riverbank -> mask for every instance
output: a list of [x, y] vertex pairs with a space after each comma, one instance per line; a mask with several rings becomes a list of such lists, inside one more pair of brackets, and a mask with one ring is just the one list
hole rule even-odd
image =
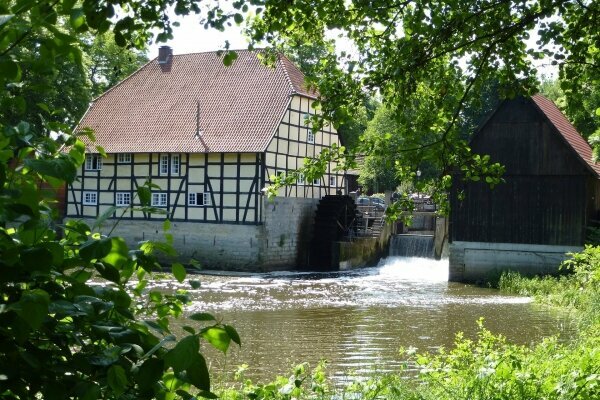
[[503, 292], [532, 296], [538, 302], [570, 310], [578, 317], [579, 329], [575, 339], [565, 343], [553, 337], [529, 346], [511, 344], [502, 336], [493, 334], [485, 328], [485, 322], [481, 321], [477, 338], [472, 340], [457, 334], [453, 349], [418, 355], [413, 348], [403, 349], [404, 357], [409, 359], [403, 372], [380, 376], [356, 382], [340, 391], [327, 381], [325, 367], [321, 364], [311, 371], [306, 364], [299, 366], [286, 377], [281, 377], [268, 384], [257, 385], [243, 378], [243, 368], [239, 375], [239, 384], [235, 387], [219, 391], [224, 400], [253, 398], [262, 399], [399, 399], [589, 399], [600, 398], [600, 287], [600, 248], [590, 248], [575, 256], [563, 266], [567, 273], [559, 277], [525, 278], [515, 274], [504, 274], [498, 283]]

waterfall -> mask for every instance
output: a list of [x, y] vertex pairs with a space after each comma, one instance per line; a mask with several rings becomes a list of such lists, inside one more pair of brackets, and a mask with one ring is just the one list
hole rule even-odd
[[392, 256], [418, 257], [425, 258], [434, 258], [434, 235], [405, 234], [401, 234], [399, 235], [393, 235], [390, 240], [389, 255]]

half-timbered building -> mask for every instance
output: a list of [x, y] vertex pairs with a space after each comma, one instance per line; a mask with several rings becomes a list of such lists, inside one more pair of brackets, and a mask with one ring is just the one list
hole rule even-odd
[[[280, 56], [273, 67], [264, 65], [257, 52], [237, 51], [238, 57], [231, 66], [226, 66], [216, 52], [176, 55], [166, 46], [159, 50], [159, 56], [95, 100], [79, 124], [80, 128], [90, 127], [95, 131], [96, 143], [89, 145], [86, 159], [77, 179], [67, 190], [67, 217], [94, 218], [113, 206], [124, 207], [139, 205], [135, 189], [149, 180], [157, 186], [150, 197], [152, 206], [163, 209], [172, 221], [196, 224], [196, 232], [201, 224], [261, 225], [266, 221], [265, 211], [268, 201], [264, 198], [262, 190], [274, 175], [285, 174], [302, 166], [304, 158], [318, 155], [324, 149], [340, 142], [333, 127], [327, 123], [319, 130], [314, 131], [308, 120], [319, 111], [312, 106], [317, 94], [305, 87], [303, 74], [285, 56]], [[279, 194], [283, 198], [317, 199], [327, 194], [334, 194], [344, 188], [344, 176], [330, 165], [322, 179], [309, 182], [301, 178], [294, 185], [281, 190]], [[122, 217], [132, 222], [162, 220], [165, 216], [137, 211], [132, 207]], [[95, 148], [101, 145], [108, 156], [103, 157]]]
[[474, 153], [490, 155], [492, 161], [498, 162], [505, 166], [504, 182], [492, 189], [484, 182], [463, 182], [458, 175], [451, 194], [450, 253], [450, 279], [460, 281], [476, 281], [508, 269], [530, 274], [556, 272], [561, 261], [566, 258], [565, 253], [582, 249], [589, 226], [597, 219], [600, 208], [600, 165], [593, 160], [591, 148], [553, 102], [540, 95], [503, 101], [473, 136], [470, 144]]

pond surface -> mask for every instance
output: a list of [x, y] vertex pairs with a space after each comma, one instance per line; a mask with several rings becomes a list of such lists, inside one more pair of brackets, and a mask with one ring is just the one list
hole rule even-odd
[[189, 308], [190, 312], [211, 312], [236, 328], [242, 338], [243, 348], [232, 347], [226, 356], [211, 352], [207, 354], [214, 374], [227, 383], [239, 364], [249, 364], [246, 376], [263, 383], [279, 374], [287, 375], [293, 365], [306, 361], [313, 366], [321, 359], [328, 359], [328, 374], [338, 383], [347, 380], [349, 375], [361, 377], [373, 372], [396, 371], [403, 362], [397, 351], [401, 347], [416, 347], [420, 351], [434, 350], [442, 346], [451, 347], [456, 333], [462, 330], [467, 337], [474, 338], [477, 330], [476, 321], [482, 316], [485, 320], [485, 326], [493, 332], [505, 335], [512, 343], [529, 344], [556, 333], [567, 339], [574, 332], [568, 317], [533, 304], [529, 298], [504, 295], [495, 290], [447, 282], [448, 262], [427, 259], [390, 257], [375, 267], [336, 273], [311, 273], [281, 272], [265, 274], [226, 275], [214, 274], [199, 275], [203, 287], [191, 292], [195, 300]]

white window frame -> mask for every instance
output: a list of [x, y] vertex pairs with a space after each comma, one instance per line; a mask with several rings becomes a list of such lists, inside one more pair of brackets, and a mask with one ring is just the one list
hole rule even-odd
[[188, 205], [191, 206], [198, 206], [197, 201], [198, 193], [196, 192], [189, 192], [188, 195]]
[[169, 173], [169, 155], [167, 154], [161, 154], [159, 160], [159, 175], [168, 175]]
[[131, 163], [132, 159], [132, 154], [130, 153], [118, 153], [117, 156], [117, 163], [120, 164], [127, 164]]
[[152, 193], [151, 202], [151, 206], [156, 207], [167, 207], [168, 203], [168, 196], [167, 192], [154, 192]]
[[98, 171], [102, 169], [102, 158], [100, 154], [86, 154], [85, 165], [85, 170], [94, 171]]
[[115, 195], [115, 205], [118, 206], [130, 206], [131, 204], [131, 193], [129, 192], [116, 192]]
[[332, 187], [337, 187], [337, 176], [334, 175], [329, 177], [329, 186]]
[[[199, 206], [199, 207], [203, 206], [210, 205], [210, 192], [191, 192], [189, 193], [188, 194], [188, 205], [191, 206]], [[201, 203], [198, 203], [200, 199]]]
[[312, 129], [312, 125], [310, 125], [310, 121], [311, 115], [308, 113], [304, 113], [304, 119], [305, 125], [307, 129], [307, 143], [315, 144], [315, 135]]
[[180, 155], [178, 154], [172, 154], [171, 157], [171, 173], [179, 175], [180, 171]]
[[83, 191], [82, 194], [82, 204], [85, 205], [97, 205], [98, 203], [98, 192], [92, 191]]
[[305, 179], [304, 174], [300, 174], [302, 173], [298, 174], [297, 183], [297, 185], [301, 185], [301, 186], [305, 185]]
[[319, 187], [321, 182], [320, 179], [314, 179], [313, 181], [313, 185], [318, 185]]

